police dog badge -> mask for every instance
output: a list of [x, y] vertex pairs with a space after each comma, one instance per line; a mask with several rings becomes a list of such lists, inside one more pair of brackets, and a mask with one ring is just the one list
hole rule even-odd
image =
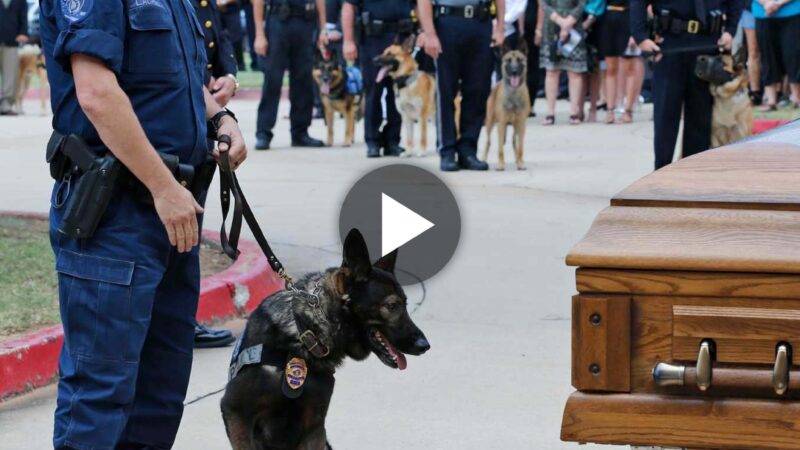
[[293, 399], [297, 398], [302, 394], [304, 385], [307, 378], [308, 371], [306, 363], [302, 358], [294, 357], [289, 360], [284, 371], [285, 379], [285, 383], [282, 384], [282, 391], [285, 396]]
[[93, 6], [93, 0], [61, 0], [61, 10], [64, 17], [69, 21], [73, 23], [79, 22], [83, 20], [87, 17]]

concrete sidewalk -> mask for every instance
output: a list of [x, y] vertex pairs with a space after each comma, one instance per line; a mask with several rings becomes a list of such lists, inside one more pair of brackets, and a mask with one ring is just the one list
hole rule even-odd
[[[609, 197], [652, 169], [652, 110], [645, 108], [631, 125], [566, 125], [566, 112], [561, 110], [556, 127], [541, 127], [539, 118], [530, 120], [525, 142], [528, 171], [518, 172], [509, 163], [505, 172], [443, 174], [461, 206], [463, 229], [460, 245], [451, 263], [434, 278], [408, 291], [410, 303], [418, 306], [413, 317], [432, 342], [432, 350], [423, 357], [411, 358], [406, 372], [389, 371], [374, 357], [363, 363], [348, 362], [337, 374], [337, 385], [328, 419], [329, 439], [336, 449], [411, 449], [422, 450], [578, 448], [559, 441], [561, 414], [570, 388], [570, 298], [575, 293], [574, 270], [564, 265], [564, 256], [588, 228], [595, 215], [608, 204]], [[278, 121], [273, 151], [251, 153], [238, 175], [253, 209], [288, 270], [294, 274], [338, 264], [341, 250], [337, 230], [339, 207], [351, 184], [371, 168], [398, 161], [437, 170], [437, 157], [367, 160], [363, 143], [350, 148], [289, 149], [288, 120]], [[47, 211], [51, 184], [43, 158], [50, 127], [48, 117], [0, 118], [0, 158], [13, 168], [0, 177], [0, 209]], [[231, 349], [197, 350], [185, 415], [175, 449], [228, 448], [218, 408]], [[55, 390], [51, 387], [0, 405], [0, 438], [3, 448], [50, 448]], [[246, 138], [253, 144], [256, 102], [236, 101], [230, 106], [239, 116]], [[217, 229], [221, 220], [217, 191], [210, 193], [205, 227]], [[311, 133], [318, 138], [325, 136], [323, 121], [315, 121]], [[343, 141], [343, 124], [338, 121], [335, 142]], [[544, 102], [536, 102], [542, 118]], [[496, 150], [488, 158], [494, 166]], [[230, 324], [240, 330], [242, 320]], [[359, 125], [357, 142], [364, 135]]]

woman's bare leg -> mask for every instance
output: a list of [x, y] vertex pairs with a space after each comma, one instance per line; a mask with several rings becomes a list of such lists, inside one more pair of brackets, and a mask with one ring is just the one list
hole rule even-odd
[[744, 29], [747, 44], [748, 56], [747, 66], [750, 90], [754, 92], [757, 92], [761, 90], [760, 81], [760, 70], [761, 66], [760, 53], [757, 43], [757, 39], [755, 29]]
[[547, 116], [555, 116], [555, 108], [558, 95], [559, 76], [561, 72], [548, 70], [546, 73], [545, 86], [545, 91], [547, 107]]
[[605, 123], [609, 124], [614, 122], [615, 113], [614, 111], [617, 105], [617, 81], [620, 65], [621, 57], [606, 57], [606, 69], [605, 90], [607, 109], [607, 114]]
[[570, 107], [570, 116], [580, 116], [580, 109], [583, 100], [580, 95], [583, 93], [583, 80], [584, 76], [582, 73], [568, 72]]

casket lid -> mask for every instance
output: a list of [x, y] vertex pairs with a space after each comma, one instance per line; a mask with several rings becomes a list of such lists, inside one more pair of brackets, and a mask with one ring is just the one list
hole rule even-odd
[[642, 178], [614, 197], [610, 206], [601, 212], [586, 235], [567, 255], [567, 264], [572, 266], [619, 269], [714, 271], [776, 273], [800, 273], [800, 146], [778, 141], [768, 142], [752, 141], [706, 152], [687, 158]]

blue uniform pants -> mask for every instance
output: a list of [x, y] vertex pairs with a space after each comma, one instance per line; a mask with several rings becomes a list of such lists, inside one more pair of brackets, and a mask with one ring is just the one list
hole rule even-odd
[[[437, 61], [438, 110], [438, 141], [439, 151], [442, 156], [451, 156], [457, 153], [460, 158], [476, 155], [478, 139], [485, 120], [486, 104], [491, 88], [491, 79], [493, 55], [490, 45], [492, 28], [491, 22], [452, 16], [443, 16], [436, 19], [435, 26], [443, 50]], [[456, 136], [454, 102], [459, 91], [462, 96], [460, 126], [460, 139]]]
[[283, 22], [272, 14], [267, 21], [266, 32], [268, 43], [267, 57], [259, 57], [264, 76], [261, 99], [258, 107], [257, 124], [257, 136], [271, 139], [273, 135], [272, 130], [276, 122], [283, 83], [284, 73], [288, 68], [290, 74], [289, 97], [291, 105], [290, 115], [292, 137], [306, 133], [312, 119], [314, 82], [312, 76], [314, 46], [312, 40], [315, 28], [314, 21], [292, 16]]
[[[380, 146], [397, 145], [400, 141], [400, 132], [402, 125], [402, 119], [396, 107], [394, 91], [391, 78], [387, 76], [380, 83], [376, 83], [378, 68], [372, 60], [383, 52], [386, 48], [395, 42], [395, 33], [387, 33], [381, 35], [365, 36], [361, 45], [359, 57], [364, 82], [365, 108], [364, 114], [365, 142], [369, 144], [376, 144]], [[381, 126], [384, 120], [381, 102], [385, 92], [386, 124], [381, 131]]]
[[[199, 294], [199, 260], [197, 247], [190, 253], [180, 254], [169, 244], [166, 232], [153, 207], [137, 202], [126, 192], [120, 192], [111, 203], [94, 236], [86, 240], [70, 239], [56, 230], [64, 211], [62, 206], [50, 208], [51, 242], [56, 258], [60, 307], [65, 339], [59, 361], [59, 381], [53, 446], [57, 449], [99, 450], [104, 449], [168, 449], [172, 446], [181, 418], [192, 362], [194, 318]], [[58, 183], [52, 197], [57, 200]]]
[[[672, 163], [682, 112], [684, 119], [684, 127], [682, 147], [684, 158], [708, 149], [710, 145], [713, 99], [710, 93], [708, 83], [699, 79], [694, 73], [697, 56], [701, 54], [697, 52], [685, 52], [681, 53], [665, 53], [655, 65], [653, 78], [655, 170]], [[667, 34], [662, 45], [663, 50], [709, 44], [713, 47], [715, 40], [708, 36]]]

